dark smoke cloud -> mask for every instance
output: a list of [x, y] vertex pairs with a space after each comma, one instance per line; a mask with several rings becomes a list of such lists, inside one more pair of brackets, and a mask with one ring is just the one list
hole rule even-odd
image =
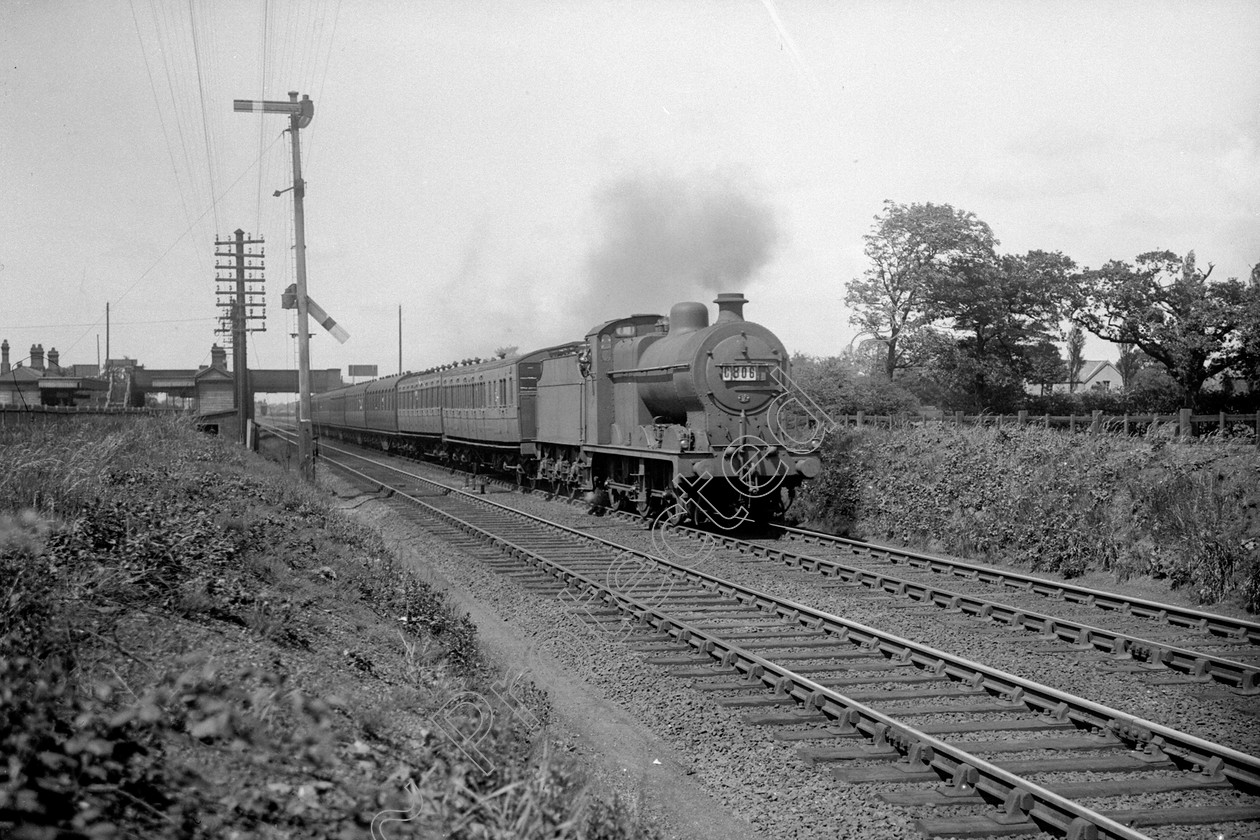
[[708, 172], [685, 177], [660, 172], [620, 178], [603, 186], [596, 194], [596, 207], [602, 222], [602, 240], [589, 256], [586, 290], [579, 303], [581, 312], [597, 321], [636, 312], [667, 312], [670, 305], [681, 300], [698, 298], [707, 303], [716, 291], [742, 291], [755, 272], [768, 261], [780, 235], [772, 210], [751, 183], [730, 173]]

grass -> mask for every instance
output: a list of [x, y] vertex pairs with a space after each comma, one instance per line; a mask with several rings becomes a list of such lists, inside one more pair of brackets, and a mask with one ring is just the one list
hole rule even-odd
[[[391, 827], [390, 837], [422, 836], [417, 827], [451, 838], [637, 838], [653, 836], [621, 804], [599, 801], [583, 786], [582, 770], [551, 753], [544, 739], [508, 714], [500, 715], [479, 747], [494, 765], [484, 774], [434, 724], [434, 716], [462, 692], [484, 691], [498, 676], [481, 654], [472, 623], [400, 564], [379, 535], [334, 512], [321, 495], [250, 455], [165, 417], [0, 430], [0, 755], [0, 836], [19, 838], [103, 837], [367, 837], [374, 815], [391, 808], [425, 817]], [[548, 719], [545, 695], [528, 692], [532, 716]]]
[[1260, 611], [1260, 454], [1251, 448], [1210, 445], [1169, 445], [1165, 430], [1155, 429], [1142, 438], [1072, 435], [1036, 428], [954, 428], [942, 425], [896, 430], [848, 430], [830, 441], [823, 474], [802, 493], [800, 518], [851, 536], [892, 542], [984, 561], [1013, 563], [1071, 578], [1102, 570], [1121, 580], [1149, 577], [1204, 604], [1232, 604], [1251, 612]]

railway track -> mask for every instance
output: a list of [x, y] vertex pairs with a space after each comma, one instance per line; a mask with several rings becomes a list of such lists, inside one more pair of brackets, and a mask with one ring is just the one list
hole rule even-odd
[[[985, 621], [1001, 623], [1050, 642], [1061, 642], [1078, 651], [1098, 651], [1113, 657], [1112, 668], [1156, 673], [1148, 684], [1172, 684], [1185, 681], [1220, 683], [1244, 695], [1260, 695], [1260, 623], [1042, 578], [1023, 573], [843, 538], [807, 529], [776, 526], [774, 539], [757, 539], [692, 528], [671, 528], [671, 533], [714, 544], [745, 554], [763, 557], [847, 583], [868, 588]], [[948, 588], [938, 580], [946, 575], [959, 580]], [[786, 548], [792, 543], [810, 546], [809, 551]], [[634, 521], [636, 514], [613, 514]], [[1055, 613], [1044, 611], [1050, 601]], [[495, 480], [477, 475], [478, 482]], [[1101, 615], [1110, 625], [1099, 624]]]
[[[1260, 624], [1239, 619], [939, 557], [880, 546], [801, 529], [782, 527], [778, 530], [793, 542], [803, 542], [817, 548], [809, 553], [786, 548], [781, 540], [745, 539], [726, 534], [679, 528], [679, 533], [748, 554], [764, 557], [848, 583], [901, 596], [916, 602], [999, 623], [1084, 650], [1098, 650], [1130, 662], [1138, 670], [1165, 670], [1182, 674], [1193, 680], [1219, 682], [1245, 695], [1260, 695]], [[969, 589], [946, 588], [938, 579], [948, 574], [964, 580]], [[1095, 623], [1102, 612], [1124, 623], [1122, 628]], [[1043, 612], [1047, 601], [1053, 602], [1054, 614]], [[1008, 601], [1012, 589], [1019, 602]]]
[[[324, 454], [358, 480], [389, 487], [444, 529], [457, 529], [497, 548], [504, 556], [484, 562], [541, 594], [564, 597], [593, 626], [612, 627], [656, 665], [695, 681], [695, 689], [714, 703], [747, 711], [749, 725], [772, 727], [784, 744], [800, 744], [799, 757], [852, 785], [875, 785], [888, 802], [910, 808], [930, 805], [972, 813], [920, 819], [918, 827], [931, 836], [1016, 834], [1046, 829], [1070, 838], [1145, 836], [1131, 826], [1260, 820], [1260, 758], [906, 639], [599, 537], [566, 528], [428, 480], [374, 459], [325, 446]], [[1191, 796], [1195, 804], [1179, 808], [1150, 807], [1151, 798], [1172, 792]], [[1101, 797], [1135, 798], [1139, 806], [1094, 810], [1083, 804]], [[1062, 640], [1057, 624], [1034, 628], [1049, 639]]]
[[922, 571], [925, 575], [952, 576], [999, 588], [1013, 589], [1029, 594], [1163, 623], [1171, 627], [1204, 632], [1225, 640], [1260, 646], [1260, 623], [1152, 601], [1020, 573], [933, 555], [872, 544], [811, 530], [784, 526], [774, 526], [781, 538], [790, 541], [800, 541], [826, 547], [838, 554], [897, 567]]

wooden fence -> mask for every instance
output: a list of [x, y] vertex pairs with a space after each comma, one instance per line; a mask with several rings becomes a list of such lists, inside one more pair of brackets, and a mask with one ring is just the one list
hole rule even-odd
[[845, 426], [871, 426], [893, 428], [938, 423], [958, 427], [965, 426], [997, 427], [1030, 425], [1092, 434], [1109, 433], [1136, 434], [1164, 425], [1174, 430], [1177, 438], [1187, 440], [1200, 436], [1214, 434], [1224, 437], [1238, 437], [1260, 446], [1260, 412], [1253, 414], [1193, 414], [1190, 409], [1181, 409], [1177, 413], [1105, 415], [1098, 409], [1087, 415], [1033, 415], [1024, 410], [1014, 415], [967, 415], [962, 412], [906, 413], [880, 415], [863, 412], [841, 415], [836, 419]]

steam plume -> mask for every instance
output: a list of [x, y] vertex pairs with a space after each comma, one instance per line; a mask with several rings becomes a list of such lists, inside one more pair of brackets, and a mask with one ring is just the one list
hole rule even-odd
[[672, 303], [708, 292], [740, 291], [755, 271], [767, 262], [780, 235], [771, 208], [758, 197], [753, 186], [729, 173], [713, 172], [684, 177], [662, 173], [624, 177], [607, 184], [596, 193], [596, 205], [603, 222], [602, 240], [588, 258], [589, 283], [580, 305], [583, 314], [594, 316], [593, 322], [634, 312], [667, 311]]

